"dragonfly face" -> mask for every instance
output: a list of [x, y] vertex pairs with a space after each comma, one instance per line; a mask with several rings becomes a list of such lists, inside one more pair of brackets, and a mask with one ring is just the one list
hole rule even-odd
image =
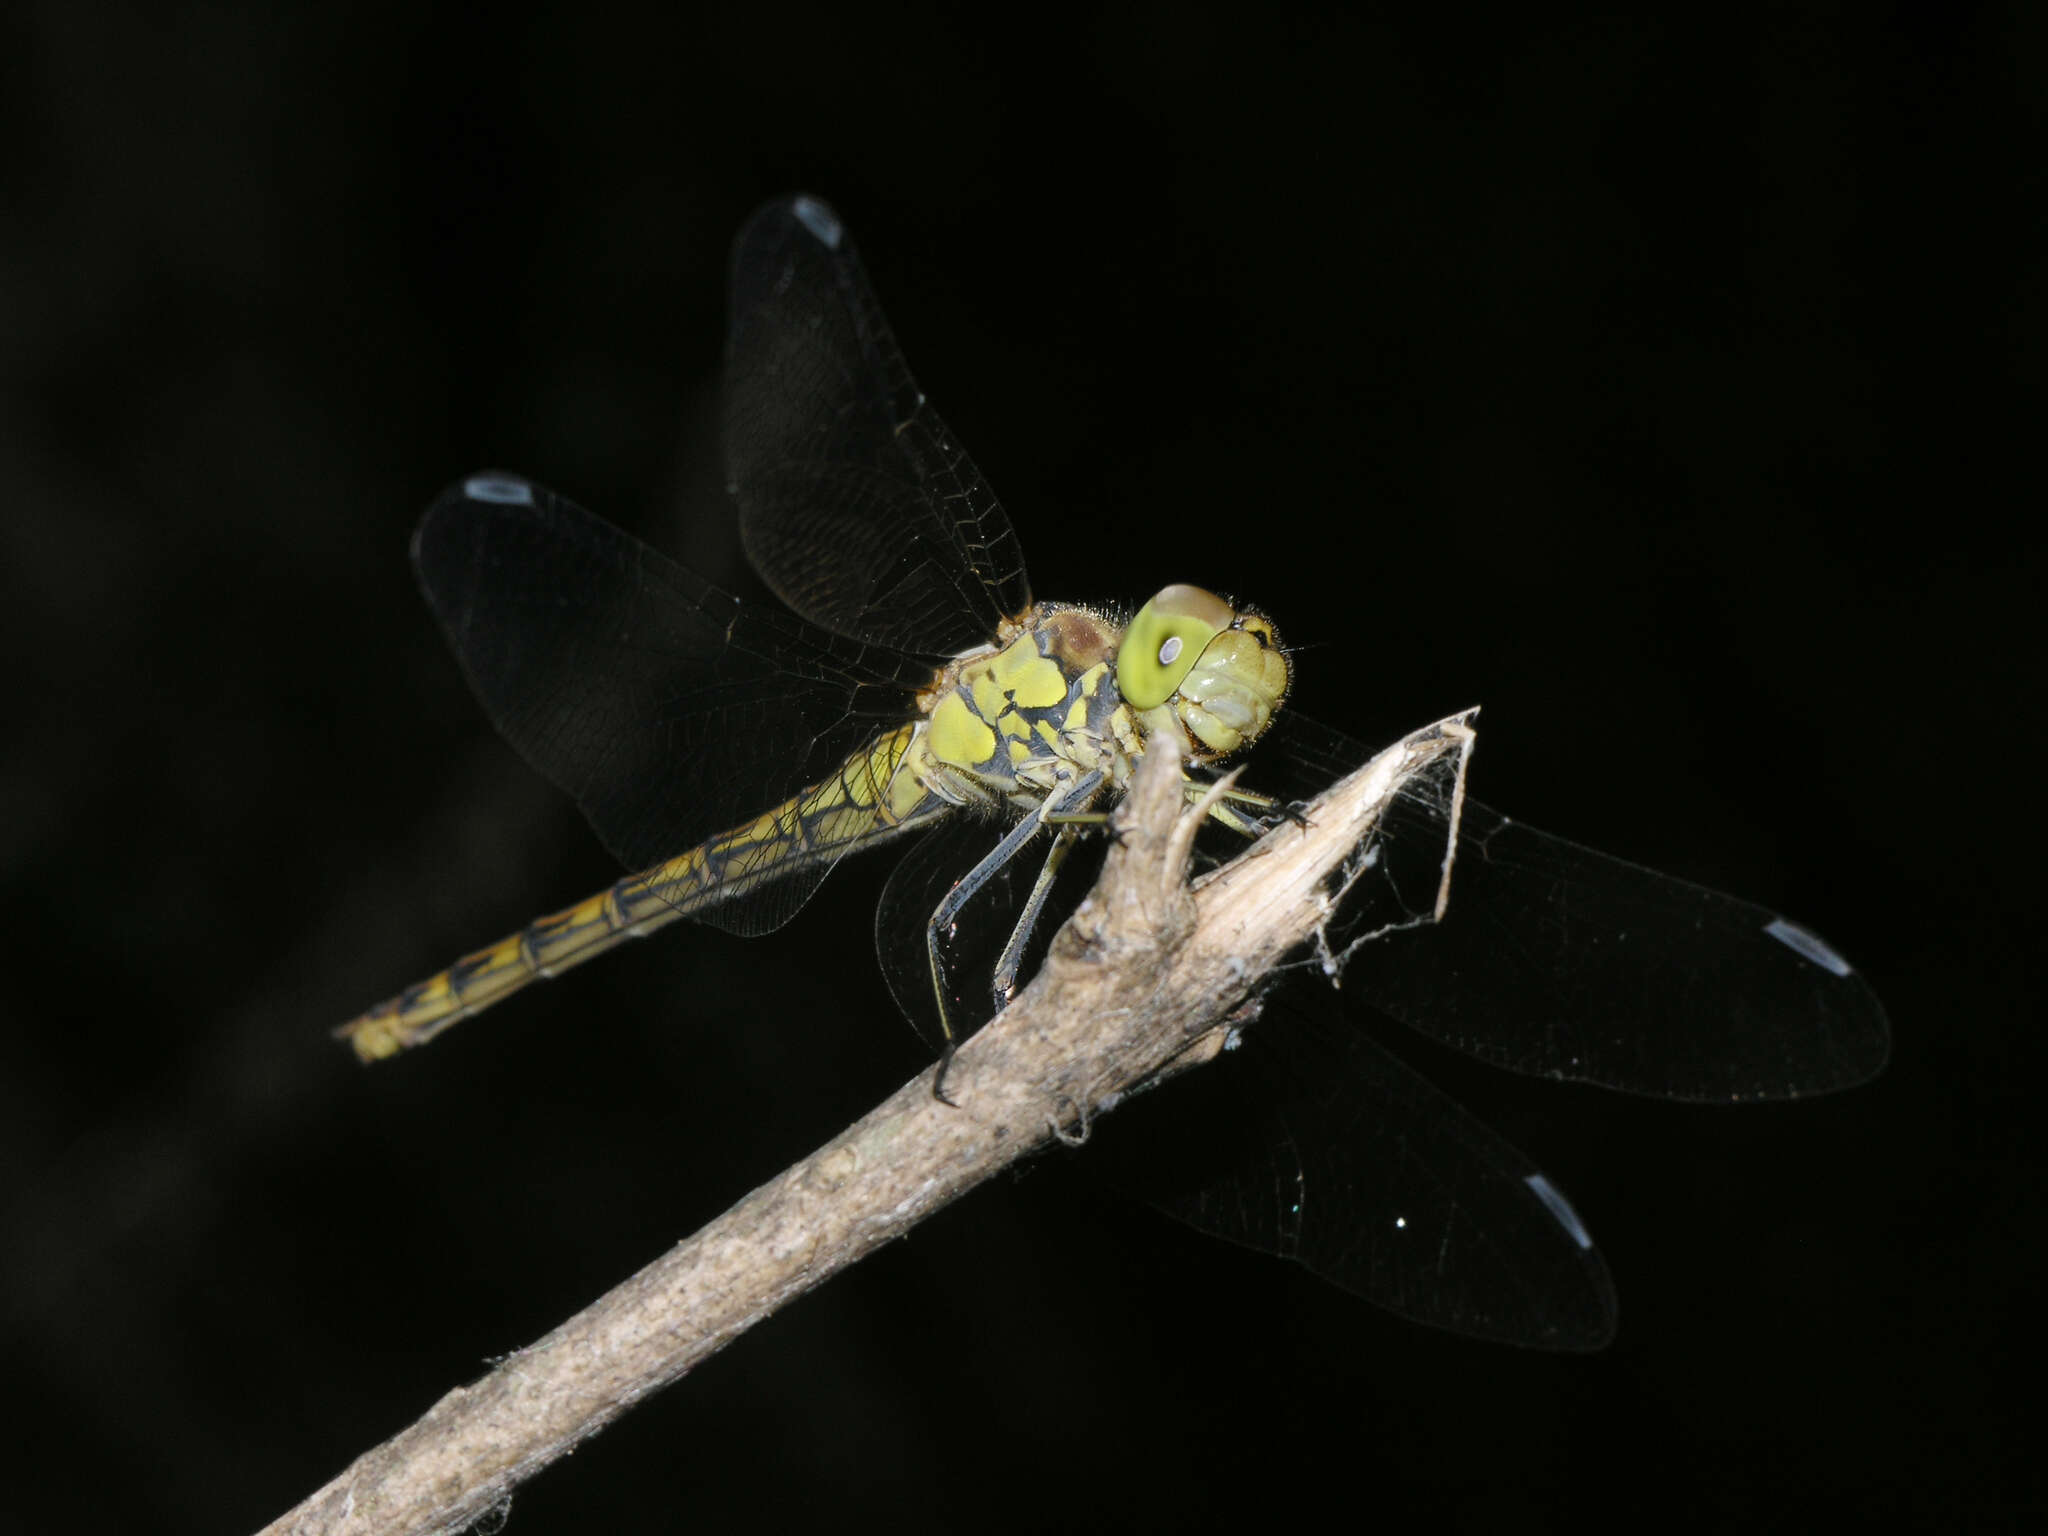
[[1131, 622], [1118, 653], [1117, 679], [1124, 698], [1141, 710], [1170, 702], [1186, 733], [1186, 752], [1192, 761], [1209, 763], [1233, 753], [1262, 734], [1284, 699], [1291, 679], [1290, 665], [1271, 622], [1254, 610], [1236, 611], [1212, 593], [1189, 585], [1173, 585], [1154, 596]]
[[[411, 987], [340, 1030], [365, 1059], [397, 1053], [527, 984], [685, 916], [750, 936], [789, 921], [842, 856], [916, 833], [879, 910], [878, 949], [897, 1000], [952, 1039], [946, 1000], [1007, 999], [1063, 857], [1142, 752], [1165, 742], [1196, 767], [1260, 742], [1253, 768], [1269, 791], [1325, 785], [1371, 756], [1359, 743], [1288, 711], [1289, 661], [1267, 619], [1190, 585], [1161, 589], [1126, 626], [1081, 605], [1035, 602], [1008, 515], [912, 378], [837, 216], [815, 197], [772, 202], [745, 225], [734, 247], [724, 420], [726, 469], [749, 559], [790, 612], [741, 603], [587, 512], [514, 475], [479, 473], [453, 486], [426, 512], [413, 546], [419, 582], [479, 698], [505, 739], [574, 801], [632, 875]], [[1873, 1076], [1888, 1053], [1884, 1013], [1860, 977], [1819, 939], [1770, 912], [1551, 838], [1476, 803], [1422, 800], [1390, 813], [1356, 880], [1334, 895], [1321, 955], [1351, 996], [1495, 1065], [1657, 1096], [1727, 1102], [1829, 1091]], [[1328, 1059], [1294, 1071], [1292, 1109], [1244, 1168], [1200, 1177], [1168, 1206], [1197, 1225], [1280, 1253], [1407, 1315], [1468, 1333], [1557, 1347], [1593, 1347], [1613, 1327], [1606, 1270], [1558, 1192], [1525, 1160], [1352, 1029]], [[975, 895], [996, 896], [1016, 855], [1041, 837], [1050, 849], [991, 968], [949, 967], [951, 937]], [[1216, 824], [1249, 835], [1277, 822], [1278, 801], [1233, 789], [1209, 810]], [[1405, 884], [1434, 894], [1450, 843], [1457, 858], [1442, 928]], [[1264, 1026], [1247, 1032], [1243, 1059], [1290, 1037]], [[999, 836], [969, 810], [1017, 818]]]

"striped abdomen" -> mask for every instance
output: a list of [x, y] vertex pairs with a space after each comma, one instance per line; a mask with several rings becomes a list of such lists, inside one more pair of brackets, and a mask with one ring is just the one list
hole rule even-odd
[[851, 850], [886, 838], [952, 809], [903, 765], [918, 728], [905, 725], [847, 759], [838, 772], [749, 822], [616, 884], [571, 908], [537, 919], [526, 928], [412, 986], [336, 1031], [368, 1062], [425, 1042], [443, 1029], [538, 979], [551, 977], [632, 938], [806, 870], [819, 872]]

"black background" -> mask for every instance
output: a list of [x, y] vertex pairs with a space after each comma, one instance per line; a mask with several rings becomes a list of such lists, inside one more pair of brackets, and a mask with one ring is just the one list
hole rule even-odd
[[0, 612], [11, 665], [1, 775], [5, 1380], [22, 1415], [0, 1463], [20, 1528], [224, 1531], [255, 1526], [815, 1145], [927, 1061], [882, 990], [866, 931], [887, 858], [841, 871], [795, 925], [764, 941], [675, 929], [369, 1073], [326, 1031], [404, 983], [611, 878], [575, 812], [492, 737], [411, 586], [409, 528], [443, 483], [486, 464], [531, 474], [745, 591], [714, 445], [726, 243], [752, 205], [799, 185], [840, 207], [919, 376], [1006, 500], [1044, 596], [1127, 601], [1184, 578], [1258, 600], [1302, 650], [1303, 701], [1371, 741], [1482, 702], [1476, 791], [1541, 826], [1798, 914], [1863, 964], [1893, 1014], [1895, 1060], [1876, 1085], [1827, 1101], [1727, 1112], [1630, 1100], [1410, 1054], [1570, 1189], [1617, 1275], [1623, 1332], [1604, 1356], [1551, 1358], [1416, 1329], [1272, 1260], [1205, 1241], [1057, 1166], [982, 1192], [758, 1330], [518, 1495], [513, 1529], [532, 1532], [868, 1517], [1023, 1526], [1307, 1517], [1541, 1527], [1627, 1505], [1664, 1526], [1800, 1527], [1848, 1512], [1983, 1529], [2039, 1516], [2032, 1436], [1999, 1398], [2036, 1384], [2042, 1166], [2035, 644], [2041, 565], [2043, 19], [2032, 7], [1869, 7], [1695, 21], [1484, 17], [1218, 26], [1165, 6], [1085, 23], [1012, 7], [991, 21], [582, 7], [557, 15], [357, 4], [276, 17], [46, 5], [15, 12], [0, 51]]

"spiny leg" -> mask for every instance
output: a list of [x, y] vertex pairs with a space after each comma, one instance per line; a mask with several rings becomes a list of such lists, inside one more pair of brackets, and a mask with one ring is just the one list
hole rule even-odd
[[927, 951], [939, 1022], [944, 1042], [933, 1085], [934, 1098], [951, 1105], [943, 1090], [944, 1077], [959, 1043], [950, 1022], [939, 942], [940, 933], [949, 930], [963, 905], [974, 896], [1064, 807], [1078, 803], [1085, 805], [1102, 784], [1103, 774], [1097, 769], [1087, 774], [1056, 800], [1048, 799], [1038, 812], [1021, 821], [1002, 841], [950, 890], [934, 912], [926, 928]]
[[[1097, 829], [1110, 823], [1108, 811], [1060, 811], [1041, 814], [1044, 825], [1060, 828], [992, 976], [992, 1000], [998, 1012], [1006, 1006], [1014, 991], [1024, 951], [1037, 925], [1058, 873], [1083, 828]], [[1231, 787], [1222, 790], [1217, 799], [1307, 824], [1297, 811], [1267, 795]], [[1256, 835], [1262, 828], [1239, 817], [1227, 805], [1220, 816], [1212, 808], [1211, 816], [1245, 835]], [[1191, 781], [1187, 787], [1187, 798], [1192, 804], [1208, 791], [1208, 785]]]
[[1024, 949], [1036, 927], [1058, 871], [1078, 837], [1078, 820], [1057, 819], [1061, 825], [1017, 923], [1001, 954], [992, 979], [993, 1002], [998, 1011], [1005, 1007], [1014, 991]]
[[[1044, 824], [1061, 828], [1016, 925], [1004, 949], [993, 977], [993, 1000], [999, 1012], [1014, 992], [1023, 952], [1037, 924], [1057, 874], [1082, 829], [1100, 829], [1112, 823], [1110, 813], [1103, 811], [1061, 811], [1042, 814]], [[1233, 788], [1224, 790], [1219, 799], [1234, 800], [1271, 811], [1284, 810], [1273, 798]], [[1223, 823], [1251, 836], [1259, 829], [1235, 816], [1226, 816]], [[1207, 785], [1190, 781], [1186, 796], [1191, 805], [1207, 792]]]
[[[1279, 816], [1305, 829], [1309, 824], [1298, 803], [1284, 803], [1271, 796], [1232, 785], [1220, 791], [1209, 811], [1209, 818], [1245, 836], [1259, 836], [1269, 827], [1240, 813], [1240, 806], [1267, 818]], [[1204, 783], [1190, 781], [1186, 787], [1186, 798], [1190, 804], [1196, 803], [1210, 787]]]

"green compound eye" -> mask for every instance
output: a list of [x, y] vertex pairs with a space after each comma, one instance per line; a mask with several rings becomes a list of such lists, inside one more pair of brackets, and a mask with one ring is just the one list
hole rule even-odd
[[1126, 628], [1117, 658], [1117, 680], [1120, 693], [1129, 704], [1141, 711], [1162, 704], [1172, 697], [1212, 639], [1230, 626], [1235, 616], [1231, 606], [1212, 593], [1191, 585], [1175, 584], [1160, 591], [1140, 611]]

